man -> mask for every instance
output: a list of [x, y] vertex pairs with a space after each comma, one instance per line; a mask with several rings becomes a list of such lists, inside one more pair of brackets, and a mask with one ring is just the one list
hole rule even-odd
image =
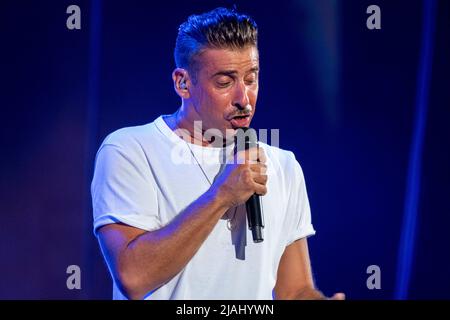
[[[312, 277], [306, 238], [315, 233], [311, 223], [309, 205], [302, 171], [293, 153], [260, 143], [260, 147], [234, 153], [232, 139], [237, 128], [248, 127], [255, 113], [258, 90], [259, 62], [257, 44], [257, 26], [251, 18], [223, 8], [219, 8], [205, 14], [192, 16], [180, 26], [175, 49], [176, 68], [173, 73], [174, 86], [183, 103], [173, 115], [160, 117], [150, 124], [118, 130], [107, 137], [98, 151], [92, 189], [94, 216], [94, 228], [114, 282], [114, 299], [325, 299], [321, 292], [315, 289]], [[265, 221], [264, 242], [254, 244], [246, 225], [245, 201], [254, 193], [261, 195]], [[202, 133], [212, 128], [223, 135], [225, 142]], [[179, 161], [175, 150], [181, 150], [191, 161]], [[343, 294], [336, 294], [332, 299], [343, 299]]]

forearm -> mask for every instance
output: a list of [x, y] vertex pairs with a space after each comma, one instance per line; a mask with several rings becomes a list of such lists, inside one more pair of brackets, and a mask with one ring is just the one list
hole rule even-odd
[[190, 205], [169, 224], [158, 230], [144, 233], [129, 243], [121, 256], [121, 272], [126, 275], [127, 283], [122, 284], [130, 298], [141, 298], [148, 292], [158, 287], [169, 280], [183, 269], [200, 247], [228, 208], [216, 197], [214, 192], [208, 191]]
[[326, 298], [321, 291], [318, 290], [312, 287], [308, 286], [294, 292], [282, 294], [275, 294], [275, 300], [325, 300]]
[[306, 287], [298, 292], [296, 296], [295, 295], [294, 300], [325, 300], [327, 299], [322, 292], [312, 287]]

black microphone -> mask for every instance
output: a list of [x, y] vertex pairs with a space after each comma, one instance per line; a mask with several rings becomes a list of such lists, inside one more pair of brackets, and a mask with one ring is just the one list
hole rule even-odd
[[[248, 224], [249, 228], [252, 232], [253, 240], [256, 244], [263, 241], [263, 230], [264, 226], [263, 217], [261, 211], [261, 207], [260, 196], [255, 193], [246, 201], [246, 207]], [[237, 129], [235, 137], [235, 152], [246, 150], [253, 147], [258, 147], [256, 131], [251, 128], [243, 127], [238, 129]]]

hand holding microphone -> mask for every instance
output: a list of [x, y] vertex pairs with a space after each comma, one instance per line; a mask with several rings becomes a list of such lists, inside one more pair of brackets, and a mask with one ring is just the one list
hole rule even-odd
[[[246, 202], [247, 219], [249, 228], [252, 232], [253, 242], [258, 243], [263, 241], [263, 230], [264, 226], [263, 215], [261, 209], [260, 195], [256, 192], [250, 196]], [[235, 153], [245, 150], [252, 150], [257, 152], [257, 156], [256, 159], [250, 159], [251, 162], [262, 163], [265, 165], [265, 158], [263, 150], [258, 147], [256, 131], [253, 129], [244, 127], [237, 130], [235, 138]], [[265, 177], [263, 181], [265, 186], [268, 177], [265, 174], [265, 167], [263, 167], [264, 170], [261, 170], [260, 174], [263, 173]]]
[[260, 201], [260, 196], [267, 194], [266, 156], [263, 149], [257, 146], [256, 132], [252, 129], [238, 128], [235, 138], [235, 148], [234, 161], [226, 165], [220, 176], [218, 176], [211, 187], [216, 195], [215, 197], [221, 201], [225, 207], [230, 208], [246, 203], [248, 225], [252, 231], [254, 242], [259, 242], [263, 241], [263, 235], [262, 231], [264, 224]]

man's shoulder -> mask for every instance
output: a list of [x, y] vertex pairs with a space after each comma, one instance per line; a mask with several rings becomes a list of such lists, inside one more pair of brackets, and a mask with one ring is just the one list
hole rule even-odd
[[267, 155], [271, 160], [277, 162], [281, 167], [292, 165], [296, 163], [297, 163], [297, 161], [295, 155], [292, 151], [279, 148], [280, 147], [273, 146], [262, 142], [258, 142], [259, 146], [263, 148]]
[[278, 176], [282, 177], [285, 182], [291, 185], [292, 181], [299, 179], [297, 178], [303, 179], [303, 171], [301, 166], [294, 153], [291, 151], [268, 145], [260, 142], [259, 145], [263, 147], [266, 153], [268, 160], [274, 171]]
[[112, 145], [123, 148], [128, 148], [150, 142], [155, 135], [154, 122], [151, 122], [146, 124], [135, 126], [125, 127], [118, 129], [107, 135], [102, 144], [103, 145]]

